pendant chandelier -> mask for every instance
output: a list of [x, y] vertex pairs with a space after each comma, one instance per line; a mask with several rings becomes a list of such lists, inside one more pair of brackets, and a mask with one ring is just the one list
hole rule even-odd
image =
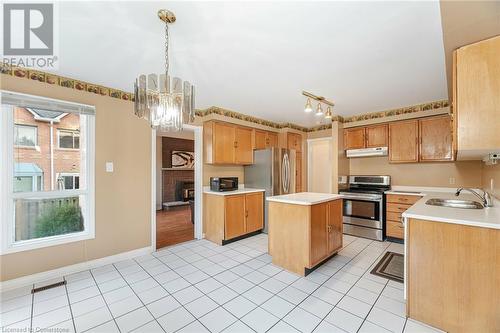
[[[308, 92], [302, 90], [302, 94], [307, 97], [307, 98], [304, 110], [306, 113], [310, 113], [314, 110], [313, 109], [311, 102], [311, 98], [312, 99], [318, 102], [316, 109], [315, 115], [319, 117], [320, 116], [324, 116], [325, 119], [332, 119], [332, 109], [335, 104], [321, 96], [317, 96]], [[324, 113], [322, 105], [323, 104], [327, 105], [326, 111]]]
[[187, 81], [183, 82], [180, 78], [175, 77], [171, 80], [169, 74], [169, 29], [168, 25], [175, 22], [176, 18], [172, 12], [161, 8], [158, 12], [159, 17], [165, 24], [165, 73], [157, 74], [140, 75], [136, 80], [134, 86], [134, 92], [135, 98], [134, 111], [137, 117], [147, 119], [153, 129], [158, 129], [162, 131], [181, 131], [184, 123], [190, 123], [194, 121], [194, 87]]

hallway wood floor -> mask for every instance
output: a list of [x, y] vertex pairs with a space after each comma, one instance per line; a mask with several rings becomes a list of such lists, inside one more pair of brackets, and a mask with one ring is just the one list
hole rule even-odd
[[157, 211], [156, 216], [157, 219], [156, 224], [156, 248], [159, 249], [163, 247], [176, 244], [194, 239], [194, 226], [191, 221], [191, 211], [189, 206], [183, 206], [181, 207], [176, 207], [169, 210], [163, 210]]

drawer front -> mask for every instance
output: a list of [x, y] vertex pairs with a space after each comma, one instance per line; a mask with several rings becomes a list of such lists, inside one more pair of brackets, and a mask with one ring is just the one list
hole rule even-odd
[[405, 204], [412, 205], [416, 202], [421, 199], [421, 196], [414, 196], [402, 195], [388, 194], [386, 197], [388, 203], [401, 203]]
[[402, 216], [402, 212], [395, 212], [387, 211], [386, 214], [386, 220], [388, 221], [401, 222]]
[[406, 211], [411, 205], [394, 203], [387, 203], [386, 210], [388, 212], [402, 213]]
[[386, 230], [386, 236], [391, 237], [402, 239], [404, 238], [404, 228], [402, 224], [402, 223], [397, 222], [387, 221]]

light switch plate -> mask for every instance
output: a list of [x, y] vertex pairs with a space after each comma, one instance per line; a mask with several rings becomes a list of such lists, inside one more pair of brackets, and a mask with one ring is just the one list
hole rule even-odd
[[106, 162], [106, 172], [112, 173], [114, 170], [114, 166], [113, 162]]

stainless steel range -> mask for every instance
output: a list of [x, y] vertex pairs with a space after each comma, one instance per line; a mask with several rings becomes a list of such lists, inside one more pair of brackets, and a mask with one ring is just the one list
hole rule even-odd
[[352, 235], [381, 241], [384, 239], [385, 231], [385, 197], [384, 192], [390, 189], [390, 176], [349, 176], [349, 186], [347, 190], [339, 193], [344, 195], [343, 220], [344, 234]]

